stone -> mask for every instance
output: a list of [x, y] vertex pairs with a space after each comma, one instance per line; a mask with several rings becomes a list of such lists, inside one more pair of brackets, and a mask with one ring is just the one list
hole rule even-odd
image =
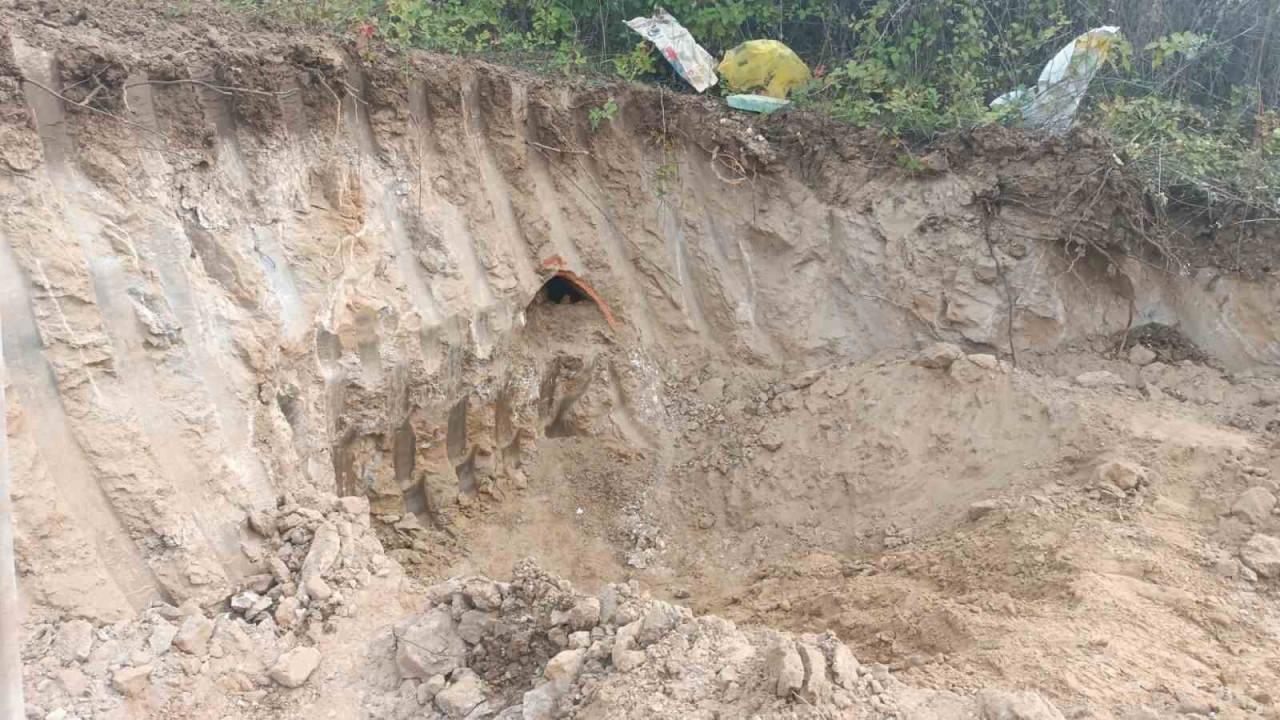
[[1157, 358], [1157, 354], [1146, 346], [1138, 344], [1129, 349], [1128, 358], [1131, 363], [1138, 366], [1147, 366], [1154, 362]]
[[575, 632], [569, 634], [568, 640], [570, 648], [587, 648], [592, 644], [590, 632], [584, 630]]
[[830, 684], [827, 678], [826, 659], [825, 655], [819, 647], [802, 642], [797, 644], [797, 648], [802, 661], [804, 675], [800, 692], [803, 699], [811, 703], [817, 704], [828, 697], [831, 691]]
[[1022, 692], [1010, 692], [991, 690], [984, 690], [977, 694], [978, 716], [981, 720], [1065, 720], [1064, 716], [1051, 704], [1037, 693], [1028, 691]]
[[674, 628], [682, 619], [681, 609], [677, 606], [662, 602], [652, 602], [649, 607], [642, 621], [641, 629], [637, 636], [638, 641], [644, 646], [658, 641]]
[[151, 651], [157, 657], [169, 651], [177, 634], [178, 628], [172, 624], [161, 619], [157, 619], [153, 624], [151, 633], [148, 640], [148, 644]]
[[248, 589], [260, 595], [265, 594], [276, 581], [272, 573], [262, 573], [248, 576], [244, 580], [244, 586]]
[[586, 597], [577, 602], [570, 610], [567, 617], [567, 623], [573, 630], [589, 630], [599, 623], [601, 614], [601, 603], [597, 597]]
[[272, 556], [268, 561], [268, 566], [272, 575], [278, 583], [282, 584], [289, 583], [292, 579], [292, 573], [283, 560], [278, 557]]
[[296, 688], [304, 684], [316, 669], [321, 661], [321, 653], [314, 647], [299, 647], [281, 654], [269, 672], [269, 677], [278, 684], [287, 688]]
[[1280, 578], [1280, 539], [1261, 534], [1254, 534], [1240, 550], [1240, 557], [1243, 564], [1263, 578]]
[[1126, 460], [1112, 460], [1100, 464], [1095, 471], [1095, 479], [1100, 484], [1108, 484], [1125, 491], [1135, 490], [1141, 485], [1148, 484], [1148, 472], [1146, 468]]
[[316, 578], [321, 578], [330, 571], [340, 555], [341, 547], [341, 538], [336, 526], [331, 523], [324, 523], [318, 528], [300, 572], [301, 581], [304, 587], [309, 579]]
[[948, 369], [953, 362], [964, 355], [963, 350], [955, 344], [943, 342], [935, 342], [921, 350], [912, 361], [912, 364], [929, 369]]
[[370, 502], [367, 497], [359, 496], [347, 496], [339, 499], [338, 502], [341, 511], [349, 515], [357, 517], [363, 516], [368, 514], [370, 510]]
[[262, 598], [256, 593], [251, 591], [247, 591], [235, 595], [231, 598], [230, 605], [233, 610], [243, 613], [251, 609]]
[[562, 651], [549, 660], [544, 670], [544, 675], [546, 679], [555, 685], [558, 690], [567, 690], [577, 678], [583, 667], [586, 657], [586, 650], [581, 648]]
[[846, 645], [837, 642], [834, 647], [831, 658], [831, 665], [832, 675], [837, 685], [849, 690], [855, 689], [858, 678], [859, 663], [851, 651]]
[[522, 698], [520, 720], [552, 720], [555, 716], [558, 701], [562, 694], [558, 692], [551, 682], [547, 682], [525, 693]]
[[474, 607], [480, 610], [490, 611], [500, 609], [503, 599], [501, 588], [498, 583], [482, 578], [472, 578], [463, 583], [463, 592], [471, 602]]
[[627, 672], [640, 666], [646, 661], [647, 657], [643, 651], [634, 649], [637, 636], [641, 630], [642, 620], [636, 620], [618, 629], [611, 652], [611, 660], [616, 669], [621, 672]]
[[282, 629], [288, 630], [296, 624], [298, 619], [297, 613], [302, 605], [296, 597], [286, 597], [281, 600], [274, 613], [274, 619], [276, 624]]
[[115, 672], [112, 678], [112, 687], [118, 692], [127, 697], [135, 697], [144, 692], [150, 683], [149, 679], [152, 672], [152, 665], [140, 665], [142, 666], [124, 668]]
[[420, 679], [439, 674], [447, 674], [464, 665], [466, 654], [466, 644], [459, 635], [451, 615], [447, 609], [437, 608], [425, 614], [415, 622], [397, 633], [397, 663], [402, 678]]
[[201, 615], [189, 615], [178, 629], [172, 644], [188, 654], [202, 656], [208, 652], [209, 641], [213, 633], [214, 623]]
[[969, 362], [985, 370], [992, 371], [998, 371], [1001, 369], [999, 361], [996, 356], [989, 354], [972, 354], [966, 356]]
[[450, 718], [460, 718], [464, 717], [485, 700], [485, 689], [483, 681], [471, 670], [462, 668], [455, 676], [452, 682], [444, 689], [437, 693], [434, 699], [436, 707]]
[[84, 619], [74, 619], [61, 624], [55, 636], [52, 647], [57, 657], [66, 662], [82, 662], [88, 659], [92, 650], [94, 641], [94, 626]]
[[493, 614], [477, 610], [468, 610], [462, 614], [457, 627], [457, 633], [465, 642], [471, 645], [478, 644], [491, 630], [495, 622]]
[[265, 511], [253, 511], [248, 514], [248, 523], [250, 528], [259, 535], [265, 538], [269, 538], [275, 535], [278, 529], [276, 518], [273, 514]]
[[785, 442], [785, 438], [781, 429], [775, 426], [771, 426], [766, 428], [760, 435], [758, 441], [760, 446], [771, 452], [775, 452], [779, 450]]
[[308, 598], [314, 600], [323, 601], [329, 599], [333, 594], [333, 590], [321, 576], [317, 575], [313, 575], [303, 581], [303, 588]]
[[1266, 488], [1258, 486], [1247, 490], [1237, 498], [1231, 509], [1232, 514], [1242, 518], [1254, 524], [1260, 524], [1268, 518], [1277, 505], [1277, 499], [1273, 493]]
[[78, 667], [73, 666], [59, 669], [56, 675], [58, 683], [69, 696], [73, 698], [82, 697], [88, 693], [90, 686], [90, 678]]
[[1088, 388], [1111, 387], [1122, 386], [1126, 384], [1125, 380], [1117, 375], [1109, 371], [1104, 370], [1083, 373], [1075, 377], [1075, 382], [1082, 387]]
[[963, 356], [951, 364], [948, 373], [951, 378], [957, 382], [966, 384], [979, 382], [990, 376], [991, 371], [972, 361], [972, 356]]
[[800, 689], [805, 679], [805, 671], [803, 661], [793, 640], [779, 637], [768, 649], [765, 660], [765, 669], [766, 687], [772, 688], [777, 696], [787, 698]]

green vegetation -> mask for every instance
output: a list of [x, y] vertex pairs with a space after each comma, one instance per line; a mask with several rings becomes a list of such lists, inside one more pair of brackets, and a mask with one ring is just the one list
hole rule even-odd
[[[1077, 33], [1101, 25], [1119, 25], [1127, 40], [1095, 80], [1080, 119], [1104, 130], [1115, 140], [1119, 161], [1144, 173], [1156, 208], [1274, 215], [1280, 206], [1280, 44], [1274, 30], [1277, 2], [1266, 0], [1017, 0], [672, 0], [662, 3], [714, 56], [746, 39], [768, 37], [785, 41], [816, 70], [817, 79], [795, 97], [798, 104], [856, 125], [876, 127], [907, 142], [926, 141], [941, 134], [1008, 120], [1009, 109], [992, 112], [987, 103], [1005, 90], [1033, 85], [1043, 64]], [[479, 54], [560, 72], [591, 72], [677, 85], [667, 64], [623, 24], [624, 20], [652, 12], [652, 3], [635, 0], [230, 0], [246, 10], [386, 44], [390, 49], [419, 48], [458, 54]], [[593, 128], [612, 117], [605, 107], [589, 111]]]
[[613, 98], [609, 98], [604, 104], [596, 108], [589, 108], [588, 115], [589, 122], [593, 131], [598, 130], [602, 124], [613, 120], [618, 110], [618, 106], [616, 102]]

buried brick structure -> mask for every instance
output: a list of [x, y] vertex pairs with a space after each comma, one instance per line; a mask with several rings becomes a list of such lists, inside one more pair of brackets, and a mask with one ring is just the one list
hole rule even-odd
[[549, 272], [539, 292], [547, 288], [557, 279], [561, 280], [568, 284], [569, 288], [582, 296], [591, 300], [597, 307], [611, 328], [617, 330], [617, 322], [607, 302], [578, 274], [565, 268], [565, 262], [558, 254], [542, 261], [541, 268], [544, 273]]

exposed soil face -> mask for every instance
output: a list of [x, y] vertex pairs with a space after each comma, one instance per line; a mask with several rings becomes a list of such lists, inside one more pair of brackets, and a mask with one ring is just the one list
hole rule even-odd
[[[1280, 716], [1280, 485], [1280, 289], [1271, 270], [1237, 273], [1212, 248], [1264, 246], [1275, 228], [1250, 222], [1250, 238], [1208, 237], [1199, 257], [1161, 240], [1101, 143], [1084, 133], [1050, 143], [995, 128], [923, 153], [927, 174], [905, 173], [893, 147], [801, 113], [760, 119], [658, 88], [580, 83], [431, 55], [362, 60], [319, 39], [250, 26], [198, 3], [181, 18], [141, 4], [85, 8], [13, 3], [0, 10], [0, 285], [30, 717], [1021, 717]], [[593, 131], [586, 112], [613, 97], [618, 116]]]

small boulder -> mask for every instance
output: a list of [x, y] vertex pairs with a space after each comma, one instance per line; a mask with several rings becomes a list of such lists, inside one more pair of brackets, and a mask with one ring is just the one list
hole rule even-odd
[[447, 609], [437, 608], [425, 614], [417, 621], [397, 633], [397, 662], [402, 678], [427, 678], [439, 674], [447, 674], [464, 665], [467, 645], [459, 635], [451, 615]]
[[999, 360], [995, 355], [987, 354], [971, 354], [966, 356], [969, 361], [980, 368], [990, 371], [999, 371], [1001, 368]]
[[296, 688], [303, 685], [320, 664], [321, 654], [315, 647], [299, 647], [281, 654], [269, 672], [270, 678], [279, 685], [288, 688]]
[[322, 601], [326, 600], [333, 595], [333, 590], [325, 580], [318, 575], [313, 575], [305, 580], [303, 584], [307, 597], [313, 600]]
[[207, 653], [210, 639], [214, 629], [214, 623], [202, 615], [196, 614], [187, 617], [179, 628], [173, 640], [173, 645], [189, 654], [201, 656]]
[[298, 619], [297, 613], [301, 605], [300, 601], [295, 597], [286, 597], [281, 600], [274, 613], [274, 618], [276, 625], [285, 630], [291, 629], [296, 623]]
[[152, 672], [152, 666], [147, 664], [134, 667], [124, 668], [115, 672], [112, 678], [112, 687], [118, 692], [127, 697], [136, 697], [146, 690], [149, 685], [149, 679]]
[[795, 642], [786, 638], [779, 638], [770, 647], [766, 654], [765, 673], [767, 687], [772, 688], [778, 697], [789, 697], [801, 688], [805, 678], [805, 670], [802, 658], [796, 648]]
[[1258, 486], [1247, 490], [1237, 498], [1231, 509], [1232, 514], [1242, 518], [1254, 524], [1262, 523], [1270, 516], [1277, 503], [1277, 499], [1273, 493], [1266, 488]]
[[811, 703], [818, 703], [827, 697], [831, 692], [830, 683], [827, 678], [826, 659], [825, 655], [820, 648], [801, 641], [798, 648], [804, 671], [804, 676], [801, 687], [801, 697]]
[[322, 577], [329, 572], [340, 555], [341, 547], [341, 537], [335, 525], [326, 522], [318, 528], [300, 572], [304, 587], [309, 579]]
[[462, 614], [457, 627], [457, 633], [465, 642], [471, 645], [478, 644], [490, 631], [494, 624], [494, 616], [489, 613], [477, 610], [468, 610]]
[[503, 597], [500, 585], [496, 582], [483, 578], [471, 578], [464, 583], [463, 592], [475, 607], [480, 610], [490, 611], [500, 609]]
[[1280, 578], [1280, 539], [1266, 535], [1254, 534], [1240, 550], [1240, 557], [1244, 565], [1255, 572], [1262, 578]]
[[1132, 347], [1128, 354], [1128, 358], [1131, 363], [1138, 366], [1147, 366], [1154, 362], [1157, 358], [1157, 354], [1153, 351], [1145, 346], [1140, 344]]
[[52, 647], [55, 654], [65, 662], [81, 662], [88, 659], [92, 650], [94, 641], [94, 626], [84, 619], [74, 619], [61, 624], [55, 636]]
[[162, 619], [156, 619], [152, 626], [152, 631], [148, 641], [148, 645], [153, 655], [158, 656], [162, 655], [170, 650], [177, 632], [178, 628], [172, 624]]
[[339, 506], [342, 511], [347, 514], [358, 518], [369, 513], [370, 509], [370, 502], [367, 497], [359, 496], [348, 496], [338, 499]]
[[1135, 490], [1140, 486], [1149, 483], [1149, 474], [1146, 468], [1126, 460], [1112, 460], [1100, 464], [1095, 471], [1095, 478], [1098, 483], [1111, 485], [1123, 491]]
[[485, 700], [485, 687], [483, 682], [471, 669], [463, 668], [455, 674], [454, 678], [450, 685], [436, 694], [434, 700], [436, 707], [450, 718], [460, 718], [464, 717]]
[[849, 648], [842, 643], [837, 642], [832, 650], [831, 663], [832, 675], [837, 685], [849, 690], [854, 690], [858, 679], [859, 663]]
[[725, 389], [725, 379], [718, 377], [714, 377], [701, 384], [698, 388], [697, 393], [702, 400], [707, 403], [714, 403], [720, 401], [723, 397]]
[[1114, 373], [1105, 370], [1082, 373], [1075, 378], [1075, 382], [1082, 387], [1088, 388], [1111, 387], [1124, 386], [1126, 384], [1125, 380]]
[[912, 361], [912, 364], [929, 369], [948, 369], [953, 362], [964, 355], [963, 350], [955, 344], [943, 342], [935, 342], [921, 350]]
[[230, 601], [231, 608], [235, 611], [243, 613], [249, 611], [261, 598], [257, 593], [250, 591], [245, 591], [233, 596]]
[[577, 678], [583, 667], [586, 656], [586, 649], [572, 649], [562, 651], [549, 660], [544, 670], [544, 676], [560, 690], [567, 690]]
[[1002, 508], [1002, 503], [998, 500], [993, 499], [975, 502], [969, 505], [967, 513], [969, 521], [976, 521], [989, 514]]
[[567, 623], [573, 630], [589, 630], [599, 624], [601, 613], [601, 605], [599, 599], [595, 597], [587, 597], [578, 601], [570, 610], [567, 617]]

